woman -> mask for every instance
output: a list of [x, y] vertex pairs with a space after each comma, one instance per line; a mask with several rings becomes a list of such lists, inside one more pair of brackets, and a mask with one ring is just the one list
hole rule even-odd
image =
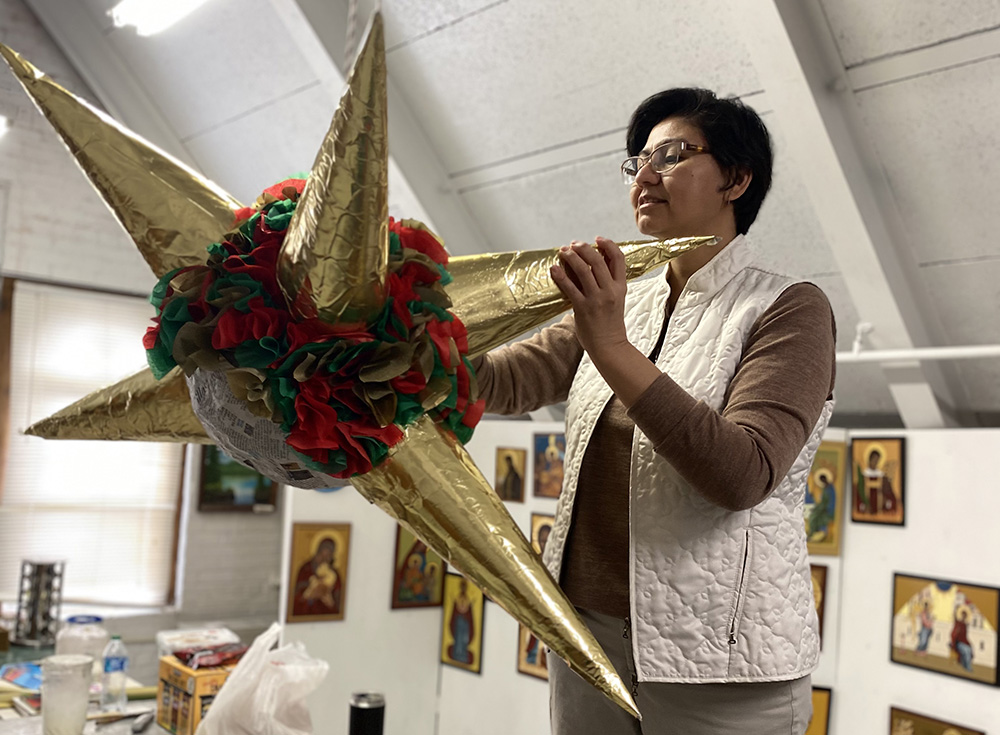
[[550, 665], [551, 728], [557, 733], [804, 733], [811, 713], [810, 673], [817, 664], [819, 643], [802, 517], [803, 490], [815, 451], [832, 411], [835, 337], [831, 306], [817, 287], [767, 272], [755, 264], [753, 247], [744, 238], [770, 186], [772, 159], [769, 135], [758, 116], [736, 100], [720, 100], [704, 89], [673, 89], [650, 97], [634, 112], [627, 133], [628, 158], [623, 165], [638, 230], [657, 239], [714, 234], [720, 244], [695, 250], [671, 262], [665, 275], [625, 286], [623, 256], [611, 241], [598, 237], [597, 249], [575, 242], [562, 250], [551, 276], [573, 305], [573, 314], [528, 340], [494, 351], [478, 362], [477, 377], [489, 411], [516, 414], [567, 399], [565, 478], [545, 561], [636, 695], [643, 722], [634, 721], [553, 658]]

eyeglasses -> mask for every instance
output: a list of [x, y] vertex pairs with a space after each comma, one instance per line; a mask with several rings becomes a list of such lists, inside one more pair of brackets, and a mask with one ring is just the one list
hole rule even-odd
[[624, 183], [630, 185], [634, 182], [636, 177], [643, 166], [649, 163], [653, 171], [662, 176], [674, 168], [682, 159], [682, 154], [686, 152], [690, 154], [709, 153], [708, 147], [695, 145], [679, 140], [673, 140], [664, 143], [657, 147], [647, 156], [635, 156], [625, 159], [621, 166]]

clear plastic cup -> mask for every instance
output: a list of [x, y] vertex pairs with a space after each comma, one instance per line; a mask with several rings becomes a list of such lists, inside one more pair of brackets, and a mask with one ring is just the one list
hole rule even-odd
[[42, 660], [42, 685], [41, 689], [42, 713], [42, 735], [81, 735], [86, 721], [93, 657], [81, 654], [52, 655]]

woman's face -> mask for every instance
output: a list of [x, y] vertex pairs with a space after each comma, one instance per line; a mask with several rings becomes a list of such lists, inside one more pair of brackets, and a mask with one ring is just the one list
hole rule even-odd
[[[654, 172], [648, 164], [640, 169], [630, 190], [630, 198], [638, 228], [643, 234], [662, 239], [706, 235], [735, 235], [735, 226], [729, 201], [742, 187], [722, 191], [726, 182], [724, 174], [711, 154], [685, 154], [677, 164], [663, 176]], [[640, 156], [646, 156], [657, 147], [670, 140], [681, 140], [694, 145], [707, 146], [707, 142], [698, 127], [682, 118], [672, 117], [662, 121], [651, 130]]]

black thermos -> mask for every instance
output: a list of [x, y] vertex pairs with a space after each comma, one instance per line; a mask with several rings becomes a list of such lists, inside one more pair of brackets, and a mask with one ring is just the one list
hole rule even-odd
[[379, 693], [361, 693], [352, 694], [350, 705], [350, 722], [349, 735], [383, 735], [385, 708], [385, 700], [383, 695]]

